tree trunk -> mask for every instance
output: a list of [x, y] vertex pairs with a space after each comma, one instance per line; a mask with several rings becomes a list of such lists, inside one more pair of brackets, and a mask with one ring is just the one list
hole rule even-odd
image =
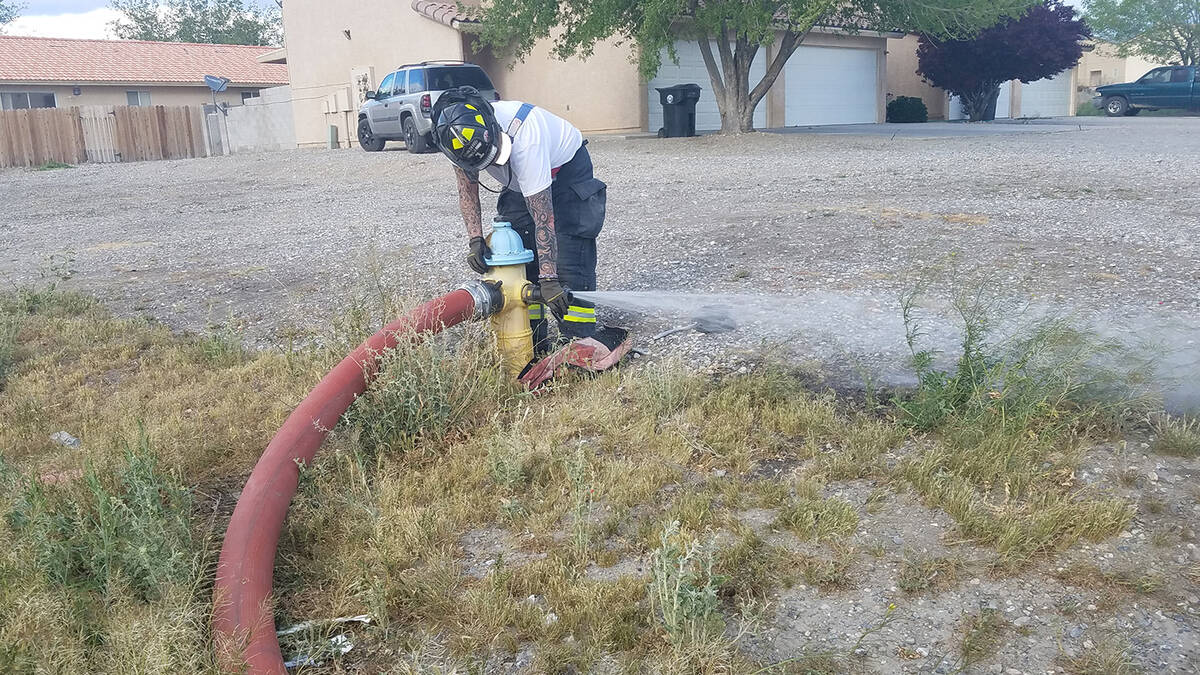
[[[754, 111], [779, 76], [788, 58], [793, 54], [803, 38], [803, 34], [789, 31], [780, 39], [777, 51], [761, 80], [751, 88], [750, 83], [750, 68], [761, 45], [723, 30], [719, 37], [702, 36], [698, 41], [718, 106], [722, 123], [721, 134], [736, 134], [754, 131]], [[712, 50], [712, 41], [717, 43], [718, 61]]]
[[988, 83], [981, 86], [972, 91], [960, 94], [965, 114], [967, 115], [969, 121], [975, 122], [980, 121], [991, 121], [995, 119], [995, 110], [1001, 85]]

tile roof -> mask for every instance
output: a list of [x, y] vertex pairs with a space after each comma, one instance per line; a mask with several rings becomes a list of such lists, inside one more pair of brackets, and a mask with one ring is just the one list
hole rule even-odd
[[456, 29], [463, 23], [479, 23], [477, 19], [464, 12], [460, 12], [456, 2], [439, 2], [431, 0], [412, 0], [410, 8], [425, 17]]
[[115, 40], [91, 40], [6, 36], [0, 36], [0, 81], [41, 82], [132, 82], [202, 84], [204, 74], [228, 77], [234, 85], [275, 85], [288, 83], [287, 65], [258, 63], [257, 56], [277, 48], [264, 46], [225, 45]]

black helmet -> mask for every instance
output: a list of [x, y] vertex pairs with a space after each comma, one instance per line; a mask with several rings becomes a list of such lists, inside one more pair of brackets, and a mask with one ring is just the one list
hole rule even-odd
[[433, 137], [437, 147], [456, 165], [465, 171], [478, 172], [495, 162], [508, 139], [501, 130], [492, 107], [474, 87], [464, 86], [444, 91], [438, 98], [431, 112], [434, 123]]

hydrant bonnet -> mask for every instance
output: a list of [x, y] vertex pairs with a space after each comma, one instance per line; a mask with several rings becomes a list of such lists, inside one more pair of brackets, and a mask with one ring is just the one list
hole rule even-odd
[[520, 236], [512, 227], [511, 223], [505, 222], [494, 222], [489, 244], [491, 255], [485, 258], [485, 263], [490, 266], [504, 266], [522, 264], [532, 262], [534, 258], [534, 253], [525, 247]]

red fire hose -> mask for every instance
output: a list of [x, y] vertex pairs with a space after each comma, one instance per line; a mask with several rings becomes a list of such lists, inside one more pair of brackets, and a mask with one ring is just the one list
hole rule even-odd
[[377, 355], [396, 346], [399, 340], [436, 332], [472, 317], [477, 302], [468, 290], [458, 290], [423, 305], [373, 335], [327, 374], [285, 421], [260, 458], [242, 492], [228, 526], [218, 564], [214, 595], [214, 627], [217, 652], [222, 664], [232, 672], [246, 672], [252, 675], [286, 673], [274, 626], [270, 597], [277, 543], [287, 511], [298, 486], [298, 462], [309, 463], [338, 420], [377, 372]]

